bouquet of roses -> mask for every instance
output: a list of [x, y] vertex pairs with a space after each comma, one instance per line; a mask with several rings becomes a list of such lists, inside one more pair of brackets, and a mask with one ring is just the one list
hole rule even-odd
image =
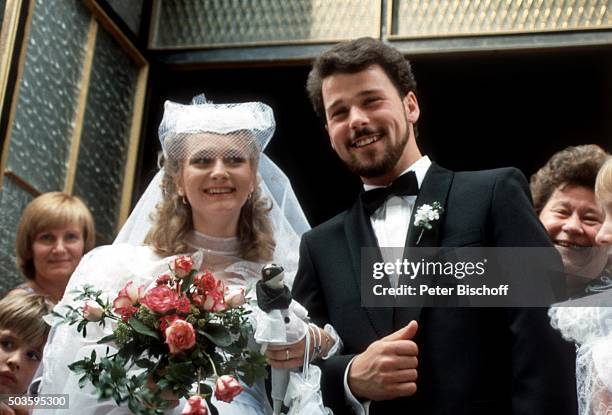
[[[209, 414], [203, 399], [207, 401], [210, 408], [214, 410], [210, 400], [213, 393], [218, 400], [229, 402], [243, 390], [238, 379], [251, 386], [257, 377], [266, 377], [265, 359], [261, 354], [248, 348], [247, 343], [253, 330], [248, 321], [244, 290], [228, 293], [224, 284], [207, 271], [197, 271], [192, 257], [179, 256], [169, 266], [169, 271], [157, 277], [154, 287], [144, 292], [144, 286], [137, 287], [130, 281], [121, 290], [112, 303], [102, 298], [102, 293], [89, 284], [76, 293], [75, 300], [84, 302], [80, 307], [67, 306], [66, 315], [56, 314], [69, 324], [77, 324], [77, 330], [87, 336], [87, 324], [94, 323], [103, 327], [111, 321], [113, 333], [101, 339], [97, 343], [113, 345], [114, 351], [107, 347], [105, 357], [98, 358], [94, 350], [90, 357], [71, 363], [70, 370], [82, 375], [78, 383], [82, 387], [88, 382], [92, 384], [101, 399], [114, 399], [118, 405], [127, 402], [129, 409], [136, 414], [161, 414], [171, 401], [190, 396], [195, 389], [197, 394], [190, 397], [183, 414]], [[216, 381], [213, 390], [211, 381]]]

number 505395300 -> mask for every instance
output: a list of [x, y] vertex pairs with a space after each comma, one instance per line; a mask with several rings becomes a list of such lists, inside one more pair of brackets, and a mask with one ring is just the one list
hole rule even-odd
[[34, 409], [69, 409], [69, 400], [67, 394], [41, 394], [39, 395], [0, 395], [0, 400], [12, 407], [18, 406], [31, 408]]

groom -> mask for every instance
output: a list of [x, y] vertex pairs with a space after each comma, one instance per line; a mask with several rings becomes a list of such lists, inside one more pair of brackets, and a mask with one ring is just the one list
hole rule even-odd
[[[293, 288], [293, 297], [304, 305], [318, 324], [332, 324], [344, 342], [343, 354], [321, 361], [324, 402], [338, 415], [351, 413], [426, 415], [445, 414], [576, 414], [573, 350], [550, 327], [545, 308], [368, 308], [360, 306], [361, 247], [415, 247], [420, 236], [419, 246], [548, 247], [551, 243], [533, 211], [525, 178], [518, 170], [509, 168], [478, 172], [452, 172], [437, 165], [421, 154], [415, 139], [419, 108], [415, 90], [416, 84], [410, 65], [398, 51], [374, 39], [363, 38], [337, 45], [317, 58], [309, 75], [307, 87], [314, 109], [325, 123], [332, 147], [350, 170], [362, 179], [365, 191], [350, 209], [305, 234], [301, 243], [299, 268]], [[414, 207], [439, 202], [444, 210], [432, 229], [420, 235], [411, 225], [414, 220]], [[385, 191], [370, 191], [393, 183], [400, 175], [402, 186], [393, 184], [400, 194], [380, 195]]]

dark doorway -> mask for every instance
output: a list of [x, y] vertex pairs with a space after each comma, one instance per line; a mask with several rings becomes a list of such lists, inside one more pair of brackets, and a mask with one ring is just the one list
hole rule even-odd
[[[569, 145], [597, 143], [609, 152], [612, 148], [612, 50], [599, 48], [585, 50], [489, 53], [485, 55], [419, 57], [411, 59], [418, 83], [418, 96], [421, 108], [418, 142], [422, 150], [441, 165], [456, 170], [471, 170], [510, 166], [519, 167], [528, 177], [555, 152]], [[324, 128], [311, 109], [304, 88], [309, 65], [284, 65], [248, 67], [193, 69], [173, 69], [156, 67], [153, 63], [152, 68], [148, 119], [145, 129], [141, 177], [135, 191], [141, 192], [154, 169], [158, 145], [156, 133], [165, 98], [187, 103], [193, 95], [202, 91], [215, 102], [263, 101], [274, 109], [277, 122], [276, 134], [266, 152], [287, 173], [312, 225], [318, 224], [348, 207], [360, 189], [360, 181], [345, 169], [330, 148]]]

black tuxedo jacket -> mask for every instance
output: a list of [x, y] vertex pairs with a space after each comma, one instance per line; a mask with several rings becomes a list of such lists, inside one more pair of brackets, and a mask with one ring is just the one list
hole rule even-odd
[[[350, 209], [304, 234], [301, 242], [299, 267], [293, 288], [293, 297], [306, 307], [317, 324], [332, 323], [344, 342], [343, 354], [321, 362], [324, 401], [338, 415], [351, 413], [344, 397], [343, 378], [346, 367], [355, 354], [361, 353], [374, 341], [389, 334], [415, 319], [420, 323], [415, 340], [419, 346], [417, 392], [413, 397], [371, 403], [370, 414], [407, 414], [412, 415], [459, 414], [577, 414], [576, 403], [573, 345], [566, 342], [550, 327], [546, 308], [363, 308], [360, 304], [360, 248], [378, 246], [370, 223], [359, 200]], [[510, 168], [473, 172], [452, 172], [432, 163], [423, 181], [415, 206], [440, 202], [446, 211], [432, 230], [423, 234], [419, 246], [461, 247], [465, 246], [506, 247], [551, 246], [550, 240], [533, 211], [526, 180], [520, 171]], [[414, 247], [419, 235], [411, 226], [405, 244]]]

